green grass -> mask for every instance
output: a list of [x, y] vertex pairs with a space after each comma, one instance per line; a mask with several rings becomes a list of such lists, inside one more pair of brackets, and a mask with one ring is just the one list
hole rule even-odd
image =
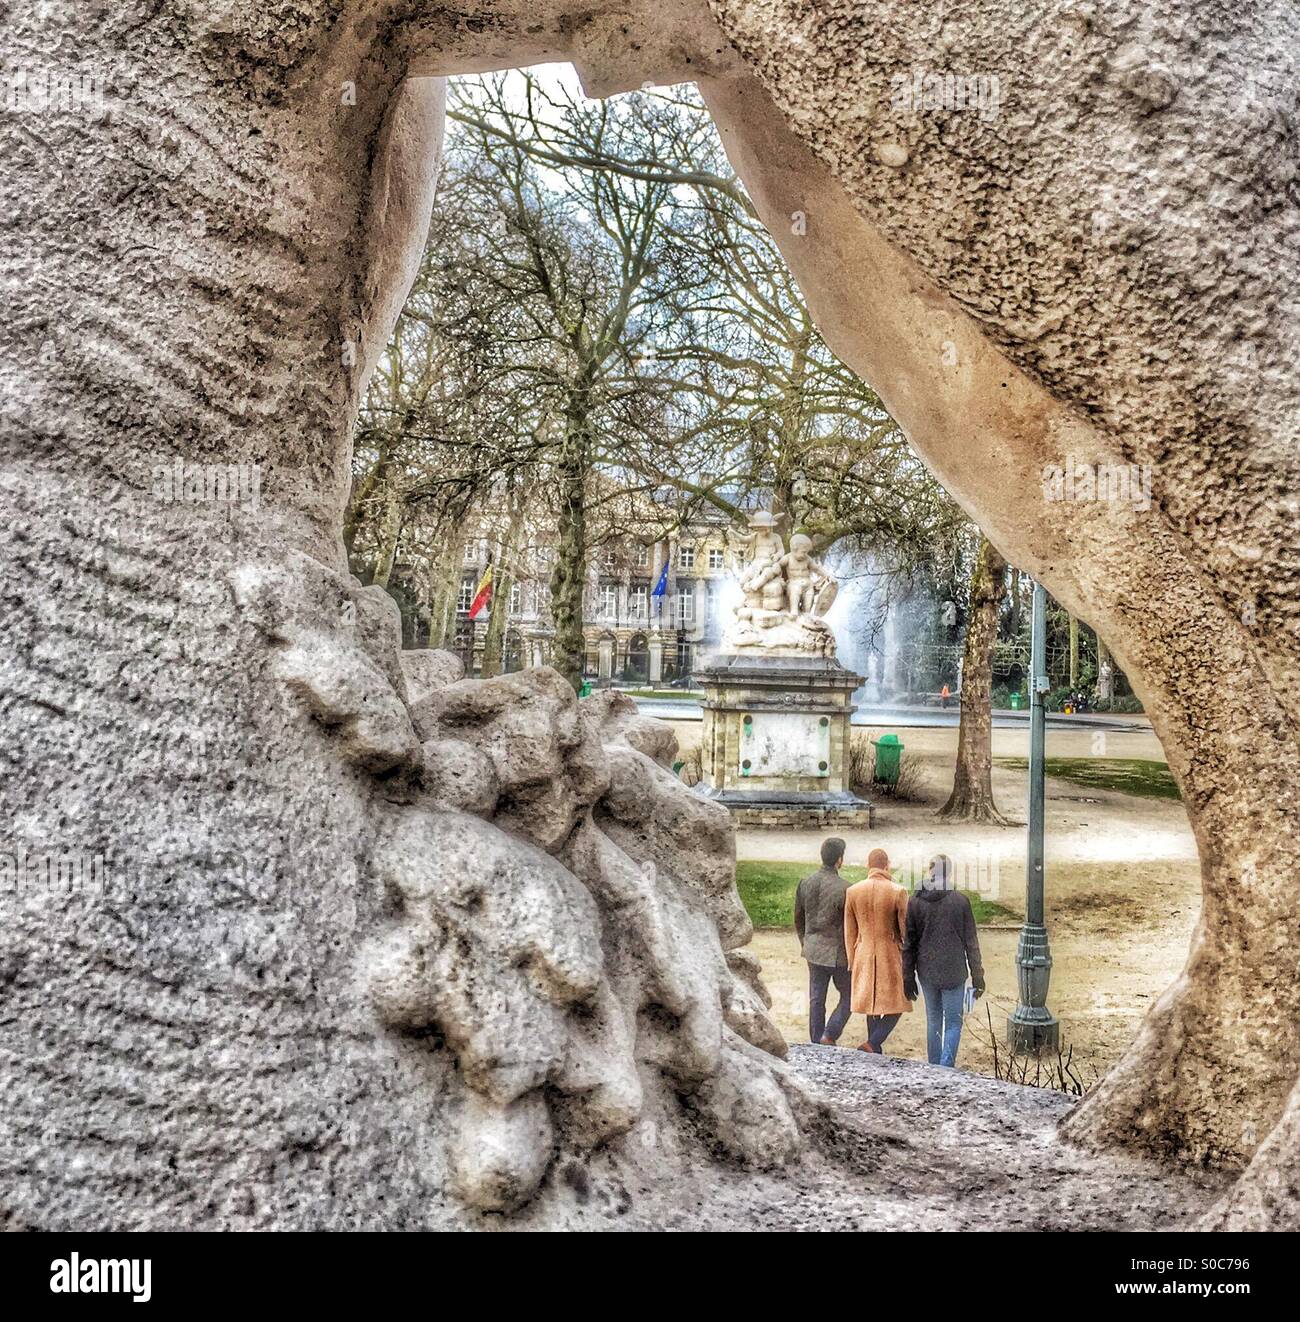
[[[792, 928], [795, 892], [799, 881], [814, 870], [816, 865], [808, 863], [743, 860], [736, 864], [736, 880], [740, 896], [756, 928]], [[976, 892], [966, 891], [977, 923], [1012, 919], [1015, 915], [1003, 906], [984, 899]], [[854, 882], [865, 878], [866, 868], [859, 866], [845, 866], [840, 873], [847, 881]]]
[[[1045, 764], [1046, 775], [1089, 788], [1113, 790], [1141, 797], [1179, 799], [1180, 795], [1167, 764], [1162, 761], [1134, 758], [1047, 758]], [[998, 764], [1015, 770], [1026, 770], [1028, 764], [1025, 758], [997, 758]]]

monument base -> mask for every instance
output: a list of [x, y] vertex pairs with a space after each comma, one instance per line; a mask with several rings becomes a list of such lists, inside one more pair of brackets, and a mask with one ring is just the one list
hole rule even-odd
[[757, 650], [717, 654], [695, 675], [705, 692], [700, 754], [701, 778], [696, 791], [727, 806], [737, 826], [787, 828], [871, 827], [875, 815], [872, 803], [855, 795], [848, 783], [848, 756], [854, 693], [863, 680], [832, 657], [778, 654]]
[[874, 804], [853, 794], [820, 796], [776, 793], [768, 795], [742, 792], [714, 792], [704, 787], [702, 781], [696, 792], [727, 806], [737, 828], [823, 829], [837, 827], [869, 829], [874, 825]]

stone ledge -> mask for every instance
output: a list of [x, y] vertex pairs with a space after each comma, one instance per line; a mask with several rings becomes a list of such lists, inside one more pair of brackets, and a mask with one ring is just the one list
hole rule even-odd
[[736, 828], [799, 829], [826, 828], [835, 826], [873, 829], [875, 810], [873, 805], [866, 804], [860, 807], [831, 807], [814, 805], [805, 807], [766, 806], [738, 807], [726, 804]]
[[783, 689], [819, 689], [850, 694], [865, 682], [864, 677], [848, 669], [833, 658], [770, 656], [744, 656], [730, 654], [718, 657], [694, 671], [696, 682], [705, 689], [724, 689], [733, 690], [774, 688]]

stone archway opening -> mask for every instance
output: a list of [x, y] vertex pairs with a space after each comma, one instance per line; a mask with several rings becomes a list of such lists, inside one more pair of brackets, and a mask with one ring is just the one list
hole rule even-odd
[[[609, 631], [588, 627], [584, 660], [584, 676], [598, 685], [613, 678], [619, 662], [617, 638]], [[1009, 973], [1009, 986], [999, 986], [994, 1015], [996, 1019], [995, 1034], [1000, 1036], [1007, 1013], [1015, 1001], [1014, 978], [1014, 934], [1004, 939], [999, 936], [991, 939], [995, 947], [1006, 946], [1000, 962]], [[1129, 1015], [1130, 1006], [1124, 1002], [1122, 993], [1099, 989], [1097, 1000], [1108, 1007], [1108, 1018], [1115, 1022], [1128, 1024], [1130, 1037], [1122, 1037], [1126, 1046], [1136, 1025]], [[643, 680], [648, 673], [649, 659], [648, 644], [643, 634], [638, 639], [632, 639], [622, 668], [625, 678], [635, 677], [637, 660], [644, 663], [640, 672]], [[665, 678], [672, 681], [690, 674], [691, 662], [689, 644], [679, 646], [664, 668]], [[1077, 1059], [1080, 1076], [1093, 1080], [1114, 1058], [1115, 1046], [1108, 1032], [1101, 1066], [1090, 1070]], [[1080, 978], [1082, 961], [1070, 958], [1072, 951], [1062, 960], [1062, 951], [1058, 949], [1058, 959], [1071, 978]], [[1167, 979], [1158, 983], [1157, 991], [1162, 991], [1176, 969], [1170, 968], [1167, 960], [1161, 960], [1160, 967]], [[797, 1016], [787, 1016], [782, 1024], [790, 1041], [800, 1040], [788, 1021]], [[790, 993], [785, 986], [769, 987], [769, 991], [775, 990], [779, 998], [787, 998]], [[1018, 870], [1014, 861], [1008, 866], [1004, 858], [1001, 865], [1013, 874]], [[1185, 948], [1185, 936], [1179, 931], [1179, 953]], [[809, 842], [808, 857], [815, 856], [815, 842]], [[1143, 981], [1141, 995], [1147, 998], [1149, 984]], [[1015, 892], [1017, 884], [1013, 876], [1008, 891]], [[1086, 893], [1082, 898], [1085, 903], [1097, 898]], [[1085, 1013], [1091, 1015], [1097, 1012], [1090, 1003]], [[985, 1024], [981, 1023], [979, 1031], [987, 1036]], [[1057, 988], [1061, 986], [1062, 974], [1057, 975]], [[1083, 1042], [1073, 1042], [1076, 1050], [1083, 1046]], [[1089, 1051], [1095, 1049], [1094, 1043], [1088, 1042]], [[802, 1006], [797, 1017], [802, 1017]]]
[[[1069, 943], [1056, 945], [1058, 966], [1053, 997], [1072, 1030], [1070, 1045], [1078, 1077], [1092, 1083], [1130, 1042], [1143, 1012], [1177, 974], [1192, 919], [1153, 930], [1148, 940], [1153, 959], [1139, 962], [1154, 965], [1151, 977], [1140, 974], [1118, 986], [1099, 982], [1086, 996], [1078, 986], [1093, 972], [1103, 979], [1112, 958], [1113, 922], [1145, 924], [1148, 920], [1146, 904], [1126, 906], [1118, 895], [1113, 902], [1098, 888], [1076, 879], [1092, 856], [1114, 860], [1118, 866], [1146, 860], [1151, 865], [1144, 871], [1158, 880], [1144, 884], [1163, 895], [1176, 894], [1178, 907], [1187, 904], [1184, 854], [1188, 843], [1186, 834], [1162, 821], [1155, 833], [1161, 836], [1158, 859], [1124, 859], [1114, 852], [1114, 841], [1097, 838], [1095, 850], [1074, 851], [1059, 871], [1053, 868], [1053, 882], [1068, 878], [1062, 889], [1062, 916], [1068, 910], [1074, 922], [1078, 914], [1095, 909], [1103, 933], [1094, 966]], [[643, 633], [632, 638], [620, 658], [618, 641], [610, 631], [588, 628], [585, 675], [597, 684], [615, 677], [645, 682], [649, 665], [648, 644]], [[1004, 977], [992, 999], [993, 1035], [1001, 1038], [1006, 1017], [1014, 1002], [1014, 930], [989, 936]], [[972, 868], [988, 870], [993, 854], [1006, 887], [1002, 895], [1016, 905], [1022, 862], [1014, 857], [1015, 844], [1008, 850], [999, 847], [979, 854]], [[692, 661], [689, 644], [681, 644], [665, 668], [666, 679], [689, 676]], [[799, 1041], [798, 1020], [805, 1018], [802, 1003], [797, 1011], [784, 1015], [780, 1022], [790, 1042]], [[925, 846], [899, 846], [914, 871]], [[779, 984], [770, 988], [782, 1002], [803, 993]], [[1072, 753], [1089, 751], [1083, 736], [1069, 747]], [[979, 1059], [979, 1068], [992, 1069], [992, 1049]], [[981, 1015], [978, 1032], [987, 1043], [990, 1028]], [[1161, 751], [1142, 746], [1140, 756], [1161, 758]], [[1055, 789], [1053, 800], [1068, 798], [1068, 785]], [[1105, 1020], [1105, 1030], [1088, 1032], [1095, 1020]], [[815, 858], [817, 841], [807, 842], [807, 857]], [[1068, 1008], [1060, 1006], [1061, 992], [1069, 987]], [[1099, 838], [1102, 830], [1094, 822], [1088, 831]], [[901, 1048], [916, 1055], [915, 1042]]]

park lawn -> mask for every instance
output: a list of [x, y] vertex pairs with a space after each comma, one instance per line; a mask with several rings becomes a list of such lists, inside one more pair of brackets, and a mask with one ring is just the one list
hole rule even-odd
[[[794, 920], [794, 898], [798, 882], [815, 869], [804, 863], [751, 860], [742, 860], [736, 864], [736, 879], [738, 891], [755, 928], [792, 928]], [[977, 923], [1014, 919], [1015, 915], [1005, 907], [984, 899], [978, 893], [966, 891]], [[860, 866], [845, 866], [840, 873], [849, 882], [863, 880], [867, 870]]]
[[[1181, 797], [1166, 762], [1139, 758], [1046, 758], [1045, 775], [1089, 788], [1119, 791], [1141, 797], [1177, 799]], [[999, 765], [1018, 770], [1027, 770], [1027, 758], [996, 758]]]

